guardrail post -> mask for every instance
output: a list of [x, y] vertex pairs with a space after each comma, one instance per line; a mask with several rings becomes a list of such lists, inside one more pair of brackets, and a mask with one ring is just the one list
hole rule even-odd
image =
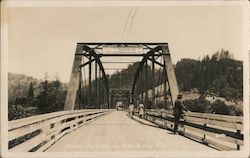
[[[205, 145], [206, 135], [206, 134], [204, 133], [203, 142]], [[204, 124], [204, 129], [202, 130], [206, 131], [207, 124], [205, 122]]]
[[[239, 130], [237, 130], [237, 135], [240, 135], [241, 133], [241, 131]], [[237, 144], [237, 150], [240, 150], [240, 146], [241, 145]]]
[[186, 119], [186, 115], [184, 115], [183, 120], [183, 135], [185, 135], [186, 129], [185, 130]]

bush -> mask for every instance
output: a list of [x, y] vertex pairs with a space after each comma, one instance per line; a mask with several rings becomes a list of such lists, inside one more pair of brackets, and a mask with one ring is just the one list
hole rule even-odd
[[8, 120], [11, 121], [9, 120], [14, 120], [23, 118], [33, 116], [38, 114], [37, 108], [25, 107], [24, 107], [21, 105], [19, 105], [9, 104], [8, 109]]
[[230, 107], [226, 105], [223, 101], [219, 100], [217, 100], [213, 103], [212, 104], [212, 113], [218, 114], [229, 115], [230, 113]]
[[188, 110], [192, 111], [193, 112], [200, 112], [202, 113], [211, 111], [209, 110], [210, 106], [210, 102], [204, 99], [196, 99], [194, 100], [187, 100], [183, 101], [184, 106], [186, 106]]
[[226, 115], [242, 116], [243, 114], [243, 109], [237, 106], [230, 106], [226, 105], [223, 101], [219, 100], [214, 101], [216, 102], [211, 103], [208, 101], [204, 99], [196, 99], [194, 100], [185, 100], [183, 101], [184, 107], [185, 105], [187, 109], [193, 112], [208, 113], [212, 113]]

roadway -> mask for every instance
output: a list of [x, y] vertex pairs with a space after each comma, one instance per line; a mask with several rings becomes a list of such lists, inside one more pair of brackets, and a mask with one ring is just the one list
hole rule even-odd
[[[115, 111], [98, 119], [85, 125], [74, 131], [66, 135], [59, 140], [46, 151], [49, 152], [74, 152], [97, 151], [178, 151], [213, 151], [214, 149], [179, 135], [173, 135], [172, 132], [159, 128], [155, 127], [155, 125], [147, 121], [143, 120], [137, 121], [132, 119], [128, 116], [126, 112], [120, 111]], [[139, 122], [143, 121], [143, 123]]]

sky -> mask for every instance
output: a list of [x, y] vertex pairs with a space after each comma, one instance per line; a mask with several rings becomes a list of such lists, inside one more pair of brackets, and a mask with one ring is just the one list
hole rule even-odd
[[[196, 59], [201, 58], [205, 55], [211, 55], [222, 48], [230, 51], [237, 60], [243, 60], [242, 38], [243, 40], [242, 19], [242, 6], [238, 5], [213, 5], [173, 6], [145, 6], [129, 7], [131, 6], [109, 7], [36, 7], [13, 7], [9, 9], [8, 16], [8, 71], [13, 73], [24, 74], [38, 78], [43, 78], [46, 71], [52, 78], [56, 73], [63, 82], [68, 82], [72, 68], [73, 60], [77, 42], [168, 42], [173, 64], [182, 58], [189, 58]], [[129, 15], [130, 9], [134, 19]], [[129, 23], [126, 24], [127, 18]]]

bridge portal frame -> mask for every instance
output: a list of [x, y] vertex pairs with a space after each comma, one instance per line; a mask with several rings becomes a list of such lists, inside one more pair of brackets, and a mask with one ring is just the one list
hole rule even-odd
[[[172, 105], [176, 99], [179, 92], [178, 86], [174, 70], [171, 59], [169, 50], [168, 43], [126, 43], [77, 43], [77, 45], [74, 59], [73, 64], [70, 80], [67, 91], [66, 102], [65, 100], [64, 110], [74, 110], [75, 106], [75, 102], [77, 90], [79, 86], [80, 73], [81, 68], [95, 61], [97, 62], [103, 75], [105, 82], [107, 99], [108, 109], [109, 107], [109, 90], [108, 79], [101, 61], [100, 58], [105, 56], [108, 57], [113, 57], [117, 56], [121, 57], [124, 56], [128, 57], [139, 56], [144, 57], [140, 63], [135, 75], [133, 83], [132, 92], [132, 98], [134, 99], [135, 92], [135, 88], [139, 75], [139, 74], [142, 69], [144, 64], [150, 59], [155, 65], [155, 63], [163, 67], [164, 67], [166, 74], [169, 86], [170, 93]], [[107, 54], [101, 53], [97, 50], [103, 49], [103, 47], [108, 45], [117, 46], [122, 46], [141, 45], [145, 49], [150, 50], [146, 53], [135, 53], [137, 54], [125, 53]], [[159, 57], [163, 56], [164, 65], [160, 63], [149, 57]], [[84, 56], [88, 58], [89, 55], [89, 62], [81, 64]], [[90, 58], [91, 55], [95, 58]]]

